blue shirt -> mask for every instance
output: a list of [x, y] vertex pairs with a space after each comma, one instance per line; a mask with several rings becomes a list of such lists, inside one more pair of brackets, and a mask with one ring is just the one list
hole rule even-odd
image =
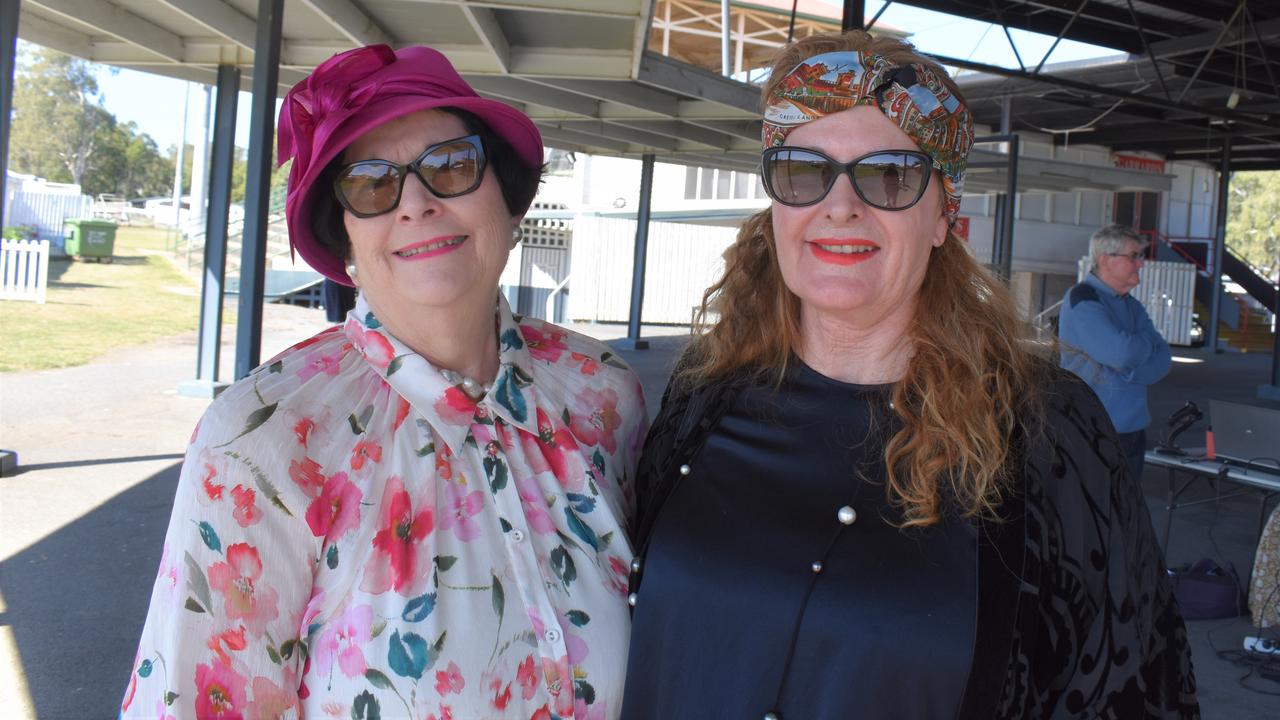
[[1134, 432], [1146, 428], [1151, 421], [1147, 401], [1147, 386], [1163, 378], [1171, 367], [1170, 347], [1156, 329], [1142, 305], [1128, 294], [1120, 295], [1091, 272], [1084, 281], [1069, 289], [1063, 299], [1059, 322], [1059, 336], [1062, 343], [1061, 366], [1085, 380], [1099, 397], [1118, 432]]

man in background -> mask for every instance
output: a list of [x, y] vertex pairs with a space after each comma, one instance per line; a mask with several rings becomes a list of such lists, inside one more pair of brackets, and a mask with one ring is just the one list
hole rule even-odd
[[1128, 293], [1139, 284], [1139, 272], [1145, 257], [1144, 244], [1136, 231], [1121, 225], [1109, 225], [1098, 230], [1091, 238], [1089, 254], [1091, 269], [1085, 280], [1069, 289], [1062, 302], [1059, 323], [1062, 366], [1083, 378], [1100, 398], [1117, 431], [1135, 481], [1141, 480], [1146, 441], [1145, 430], [1150, 421], [1147, 399], [1148, 387], [1167, 375], [1171, 365], [1170, 349], [1141, 304]]

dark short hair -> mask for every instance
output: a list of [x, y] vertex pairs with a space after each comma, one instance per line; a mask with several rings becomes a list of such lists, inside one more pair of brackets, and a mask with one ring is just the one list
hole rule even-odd
[[[494, 132], [475, 114], [459, 108], [445, 107], [437, 109], [460, 119], [468, 133], [480, 136], [489, 168], [498, 182], [507, 211], [513, 215], [524, 213], [531, 205], [541, 183], [545, 165], [530, 167], [524, 163], [512, 145], [503, 137]], [[339, 172], [347, 163], [340, 152], [324, 169], [316, 179], [315, 185], [319, 190], [313, 203], [312, 232], [321, 246], [343, 260], [350, 258], [350, 242], [343, 220], [344, 210], [331, 188]]]

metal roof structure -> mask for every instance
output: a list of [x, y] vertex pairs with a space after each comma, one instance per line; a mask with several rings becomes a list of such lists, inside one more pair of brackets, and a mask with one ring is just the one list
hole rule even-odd
[[[283, 93], [321, 61], [361, 43], [426, 44], [444, 51], [480, 93], [508, 102], [529, 113], [554, 147], [606, 155], [654, 154], [666, 161], [750, 171], [757, 167], [759, 90], [721, 75], [706, 48], [718, 46], [718, 2], [700, 0], [285, 0], [278, 92]], [[1022, 69], [1006, 69], [944, 57], [943, 62], [980, 72], [960, 75], [978, 122], [999, 129], [1006, 98], [1012, 98], [1009, 130], [1051, 131], [1059, 144], [1084, 143], [1161, 153], [1168, 159], [1218, 160], [1225, 136], [1232, 135], [1232, 169], [1280, 169], [1280, 3], [1234, 0], [913, 0], [909, 5], [1114, 48], [1124, 54], [1105, 60], [1057, 65], [1019, 55]], [[257, 0], [21, 0], [19, 37], [90, 60], [213, 84], [218, 63], [240, 65], [245, 90], [252, 82]], [[782, 0], [732, 0], [730, 29], [734, 69], [759, 67], [785, 39], [791, 4]], [[838, 27], [839, 9], [811, 0], [797, 2], [796, 36]]]
[[983, 72], [984, 78], [960, 78], [978, 122], [1000, 127], [1003, 98], [1012, 98], [1010, 130], [1053, 130], [1057, 143], [1095, 143], [1118, 151], [1141, 150], [1163, 154], [1167, 160], [1219, 160], [1227, 136], [1231, 136], [1231, 169], [1280, 169], [1280, 2], [1256, 0], [910, 0], [910, 5], [996, 24], [1117, 49], [1117, 58], [1049, 66], [1042, 57], [1019, 57], [1021, 69], [1003, 69], [952, 58], [939, 58], [946, 63]]
[[[535, 120], [549, 144], [566, 149], [609, 155], [657, 154], [685, 163], [746, 169], [756, 162], [743, 160], [759, 150], [758, 89], [646, 50], [653, 0], [424, 0], [416, 2], [394, 0], [285, 0], [277, 93], [281, 95], [324, 59], [361, 44], [428, 45], [443, 51], [479, 93], [515, 105]], [[18, 37], [100, 63], [214, 84], [219, 63], [240, 66], [244, 90], [252, 84], [257, 0], [21, 0]]]

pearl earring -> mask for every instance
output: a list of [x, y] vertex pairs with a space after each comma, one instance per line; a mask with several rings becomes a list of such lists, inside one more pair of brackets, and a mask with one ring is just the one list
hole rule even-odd
[[345, 265], [345, 270], [349, 278], [354, 282], [357, 278], [357, 269], [356, 265], [352, 262]]
[[519, 244], [522, 239], [523, 235], [522, 229], [518, 226], [513, 228], [512, 235], [512, 246], [513, 248]]

